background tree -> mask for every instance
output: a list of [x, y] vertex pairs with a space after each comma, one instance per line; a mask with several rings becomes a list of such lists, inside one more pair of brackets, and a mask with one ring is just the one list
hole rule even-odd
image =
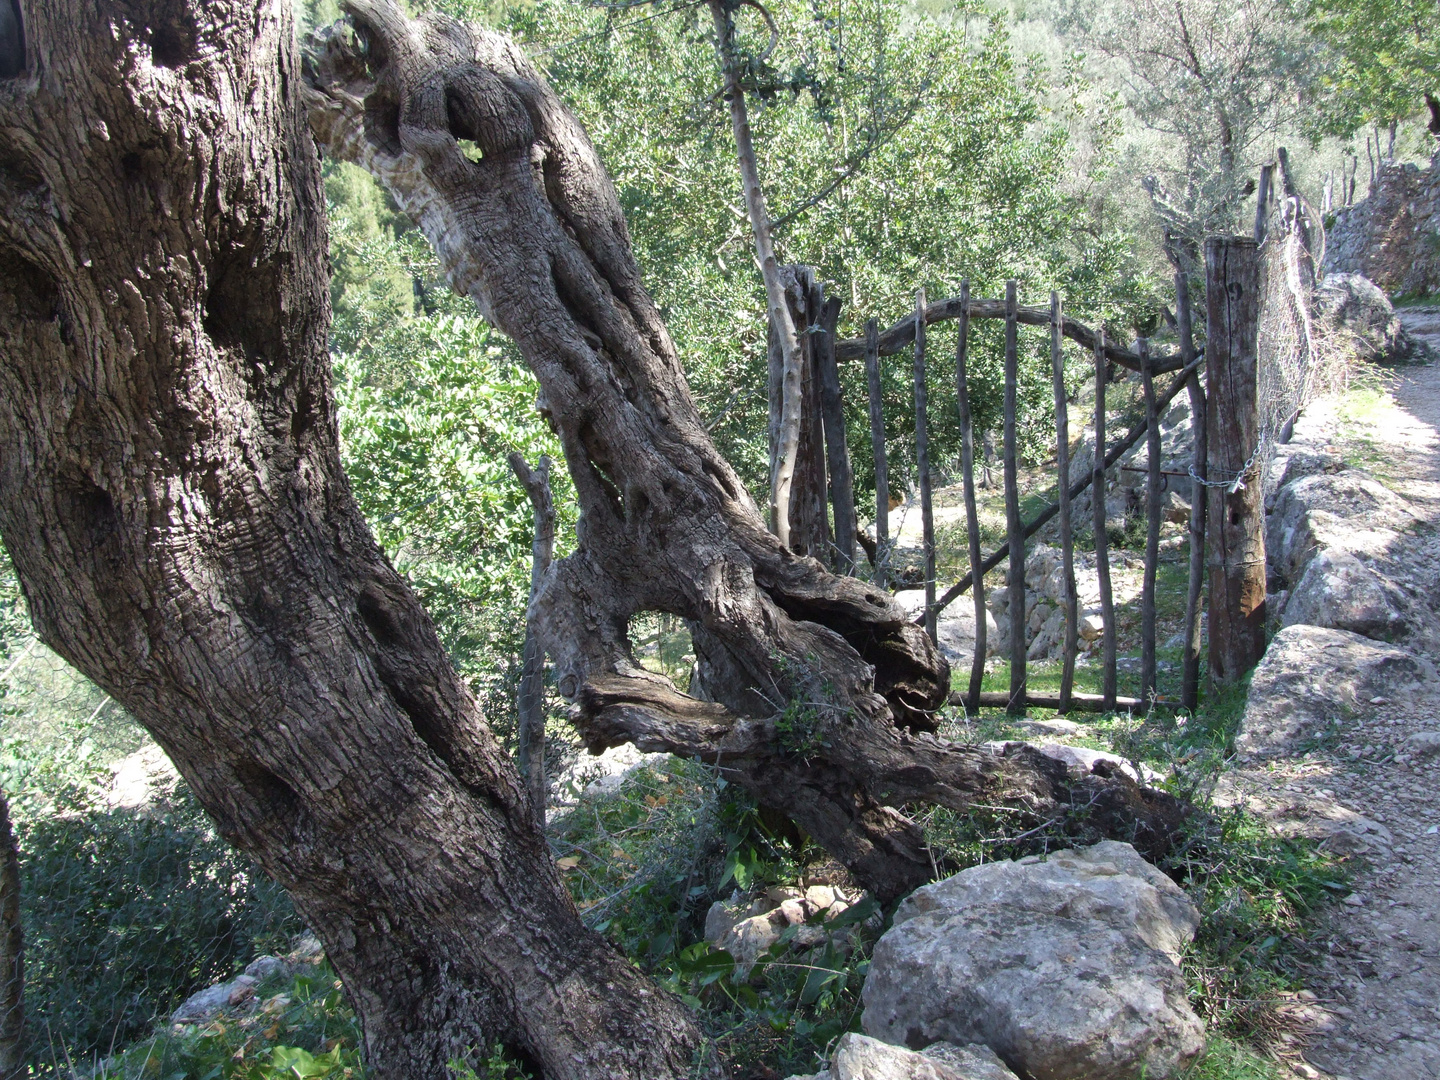
[[[1440, 10], [1435, 5], [1414, 0], [1356, 0], [1340, 3], [1329, 0], [1313, 0], [1308, 9], [1310, 24], [1318, 38], [1329, 47], [1318, 78], [1324, 94], [1315, 105], [1310, 125], [1324, 133], [1348, 137], [1368, 124], [1389, 129], [1388, 152], [1393, 155], [1397, 123], [1421, 112], [1440, 82]], [[1440, 128], [1440, 117], [1431, 129]]]
[[1264, 138], [1301, 120], [1314, 72], [1301, 12], [1292, 0], [1125, 0], [1104, 4], [1073, 0], [1060, 22], [1061, 28], [1116, 67], [1129, 105], [1140, 122], [1174, 142], [1175, 153], [1161, 153], [1154, 158], [1155, 178], [1150, 186], [1154, 206], [1187, 271], [1195, 269], [1199, 242], [1207, 235], [1232, 233], [1237, 228], [1240, 203], [1251, 188], [1257, 150], [1269, 158]]

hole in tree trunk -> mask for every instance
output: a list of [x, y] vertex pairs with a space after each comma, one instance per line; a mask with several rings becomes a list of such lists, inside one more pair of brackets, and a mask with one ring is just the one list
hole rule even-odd
[[633, 615], [628, 624], [628, 635], [632, 653], [637, 662], [646, 669], [665, 676], [680, 690], [688, 693], [696, 658], [691, 635], [685, 620], [668, 612], [646, 611]]

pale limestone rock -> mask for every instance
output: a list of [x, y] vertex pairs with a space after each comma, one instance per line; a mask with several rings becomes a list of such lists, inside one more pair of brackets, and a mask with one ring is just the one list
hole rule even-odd
[[1182, 1075], [1204, 1049], [1204, 1028], [1190, 1007], [1177, 955], [1199, 924], [1199, 914], [1181, 890], [1126, 844], [1107, 841], [1085, 850], [1060, 852], [1043, 861], [1001, 862], [978, 866], [917, 891], [899, 905], [892, 927], [877, 944], [864, 991], [863, 1027], [867, 1034], [888, 1042], [919, 1046], [936, 1041], [984, 1043], [1036, 1080], [1169, 1080]]
[[1429, 661], [1400, 647], [1376, 642], [1349, 631], [1297, 624], [1283, 628], [1273, 639], [1253, 675], [1246, 706], [1235, 743], [1238, 754], [1250, 758], [1287, 755], [1324, 732], [1334, 722], [1351, 718], [1376, 696], [1406, 704], [1436, 691], [1436, 671]]
[[1016, 1080], [1015, 1076], [989, 1048], [982, 1045], [959, 1046], [943, 1042], [934, 1044], [919, 1052], [854, 1033], [847, 1033], [839, 1039], [830, 1068], [817, 1074], [793, 1077], [789, 1080]]

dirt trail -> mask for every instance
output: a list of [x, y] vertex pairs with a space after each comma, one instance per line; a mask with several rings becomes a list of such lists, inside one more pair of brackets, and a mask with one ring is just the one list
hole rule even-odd
[[[1309, 985], [1327, 1012], [1300, 1046], [1305, 1060], [1296, 1073], [1366, 1080], [1440, 1080], [1440, 759], [1395, 760], [1411, 733], [1440, 730], [1440, 698], [1404, 709], [1380, 703], [1347, 727], [1339, 744], [1264, 768], [1237, 772], [1233, 779], [1278, 820], [1288, 819], [1313, 835], [1332, 833], [1328, 845], [1361, 856], [1354, 894], [1327, 915]], [[1403, 370], [1388, 397], [1335, 423], [1322, 402], [1310, 422], [1330, 425], [1339, 449], [1371, 461], [1377, 478], [1408, 499], [1427, 523], [1387, 558], [1384, 571], [1408, 595], [1411, 626], [1400, 643], [1440, 664], [1440, 363]]]

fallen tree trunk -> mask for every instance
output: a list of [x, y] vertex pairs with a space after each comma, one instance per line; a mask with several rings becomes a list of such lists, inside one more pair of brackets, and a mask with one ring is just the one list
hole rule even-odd
[[[766, 805], [788, 814], [883, 900], [902, 895], [930, 877], [931, 863], [918, 827], [895, 809], [919, 801], [963, 808], [974, 802], [1010, 802], [1046, 818], [1075, 804], [1108, 805], [1142, 846], [1163, 847], [1178, 817], [1178, 806], [1096, 775], [1077, 782], [1047, 759], [1024, 749], [1005, 754], [948, 744], [928, 735], [949, 690], [949, 666], [889, 594], [792, 553], [768, 531], [743, 484], [713, 446], [691, 399], [675, 348], [640, 278], [615, 192], [581, 126], [511, 40], [436, 16], [410, 21], [391, 0], [350, 0], [351, 19], [318, 34], [307, 76], [312, 125], [325, 151], [368, 168], [430, 237], [456, 290], [472, 297], [489, 320], [514, 339], [540, 381], [544, 409], [558, 431], [581, 507], [576, 550], [550, 569], [533, 607], [577, 729], [592, 751], [625, 743], [712, 762]], [[689, 620], [698, 661], [691, 697], [640, 665], [629, 649], [628, 623], [645, 611], [665, 611]], [[472, 140], [481, 151], [478, 162], [462, 153], [457, 140]]]

